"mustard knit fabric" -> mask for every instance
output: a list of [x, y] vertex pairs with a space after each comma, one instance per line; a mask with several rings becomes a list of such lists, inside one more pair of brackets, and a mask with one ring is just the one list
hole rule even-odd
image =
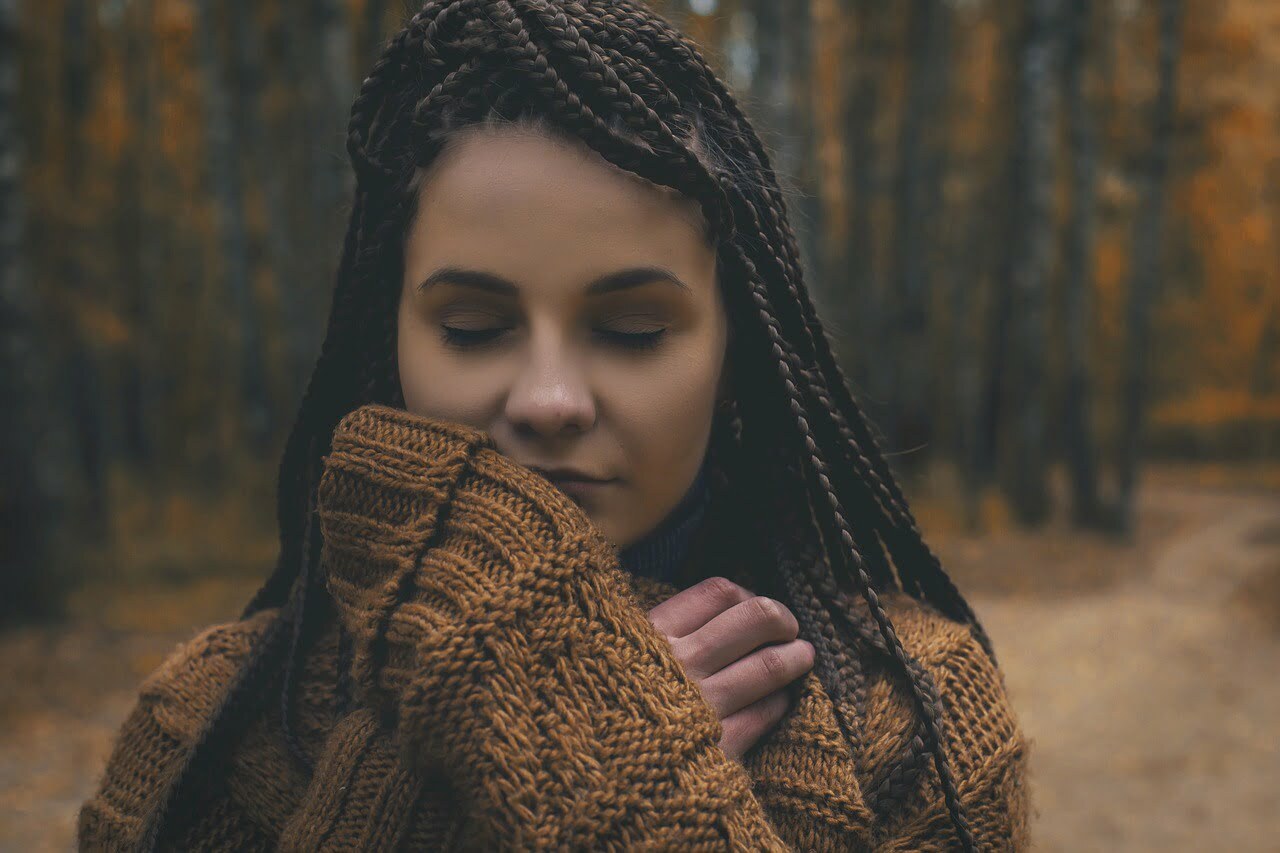
[[[867, 797], [900, 758], [917, 726], [907, 689], [872, 638], [866, 640], [867, 700], [856, 755], [814, 670], [803, 677], [798, 701], [780, 724], [739, 763], [719, 749], [720, 723], [645, 612], [677, 591], [672, 585], [622, 572], [613, 549], [575, 504], [546, 480], [501, 455], [483, 432], [381, 406], [364, 406], [337, 427], [319, 490], [325, 577], [337, 611], [303, 662], [292, 720], [313, 768], [309, 772], [288, 752], [277, 702], [268, 702], [222, 762], [178, 850], [566, 849], [944, 851], [957, 841], [930, 763], [901, 811], [878, 817]], [[882, 596], [904, 646], [933, 677], [945, 702], [944, 740], [974, 834], [983, 850], [1025, 849], [1028, 841], [1027, 745], [1007, 700], [1002, 677], [968, 629], [900, 592]], [[276, 611], [269, 608], [247, 619], [210, 628], [178, 648], [144, 683], [114, 747], [98, 791], [79, 812], [79, 843], [86, 850], [125, 850], [136, 846], [149, 810]], [[341, 713], [336, 697], [339, 622], [353, 640], [353, 702]]]

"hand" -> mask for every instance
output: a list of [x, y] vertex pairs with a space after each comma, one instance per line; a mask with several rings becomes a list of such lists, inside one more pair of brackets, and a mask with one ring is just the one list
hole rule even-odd
[[780, 601], [757, 595], [724, 577], [712, 577], [680, 592], [648, 612], [648, 619], [668, 638], [676, 657], [720, 717], [724, 733], [719, 746], [736, 761], [779, 722], [791, 704], [786, 687], [812, 668], [815, 650], [809, 642], [797, 638], [799, 629], [795, 616]]

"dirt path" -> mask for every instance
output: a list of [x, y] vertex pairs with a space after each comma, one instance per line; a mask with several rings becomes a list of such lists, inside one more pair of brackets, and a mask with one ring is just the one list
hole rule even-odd
[[[1165, 484], [1149, 489], [1140, 508], [1143, 532], [1136, 545], [1124, 547], [1066, 532], [942, 540], [938, 547], [993, 637], [1015, 705], [1032, 744], [1037, 848], [1046, 851], [1115, 850], [1276, 851], [1280, 837], [1280, 759], [1274, 730], [1280, 703], [1280, 494]], [[136, 683], [195, 627], [232, 616], [253, 590], [244, 580], [103, 597], [83, 603], [74, 626], [33, 628], [0, 636], [0, 851], [69, 850], [73, 844], [75, 811], [95, 785], [116, 728], [133, 701]]]
[[1273, 851], [1280, 848], [1280, 741], [1275, 732], [1280, 713], [1280, 634], [1275, 620], [1280, 591], [1280, 497], [1190, 489], [1150, 494], [1145, 512], [1172, 514], [1178, 530], [1153, 550], [1150, 566], [1113, 589], [1069, 597], [972, 596], [999, 654], [1013, 700], [1034, 743], [1033, 772], [1039, 817], [1035, 831], [1039, 849], [1050, 851], [1104, 850]]
[[241, 578], [200, 581], [183, 587], [132, 591], [126, 594], [87, 590], [71, 605], [77, 617], [68, 625], [30, 627], [0, 635], [0, 851], [62, 851], [74, 849], [76, 814], [82, 802], [93, 792], [120, 724], [135, 701], [138, 683], [198, 627], [233, 617], [253, 593], [254, 582]]

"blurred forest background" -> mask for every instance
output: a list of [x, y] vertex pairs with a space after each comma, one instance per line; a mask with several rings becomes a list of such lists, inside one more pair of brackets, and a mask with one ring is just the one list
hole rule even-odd
[[[1003, 649], [1015, 699], [1046, 748], [1039, 767], [1045, 846], [1109, 808], [1116, 816], [1093, 824], [1100, 847], [1212, 849], [1176, 832], [1228, 806], [1205, 806], [1192, 781], [1232, 779], [1234, 849], [1269, 849], [1280, 829], [1263, 798], [1280, 784], [1275, 751], [1252, 742], [1263, 716], [1241, 709], [1227, 743], [1199, 730], [1199, 751], [1162, 764], [1146, 758], [1186, 731], [1160, 725], [1173, 701], [1214, 733], [1227, 702], [1263, 702], [1245, 686], [1273, 680], [1280, 599], [1280, 4], [1271, 0], [670, 0], [655, 3], [694, 39], [742, 97], [786, 182], [811, 289], [842, 359], [936, 543]], [[385, 38], [416, 9], [391, 0], [0, 0], [0, 620], [10, 623], [0, 678], [39, 686], [0, 708], [25, 743], [0, 744], [0, 795], [26, 817], [0, 836], [0, 848], [62, 843], [139, 678], [196, 625], [233, 615], [275, 560], [274, 467], [321, 340], [353, 180], [344, 150], [347, 108]], [[1233, 654], [1207, 700], [1192, 672], [1135, 693], [1097, 694], [1162, 665], [1152, 631], [1192, 653], [1242, 625], [1254, 657]], [[1098, 733], [1080, 719], [1100, 702], [1130, 708], [1134, 731]], [[1150, 651], [1108, 670], [1102, 662], [1126, 636]], [[1078, 791], [1094, 773], [1128, 779], [1124, 790]], [[1210, 748], [1241, 756], [1247, 765], [1202, 764]], [[1132, 767], [1117, 769], [1115, 743], [1133, 741]], [[1141, 610], [1166, 585], [1168, 612]], [[1187, 817], [1156, 824], [1181, 796]]]
[[[1280, 90], [1280, 42], [1274, 41], [1274, 3], [1103, 0], [703, 1], [665, 4], [740, 91], [787, 179], [813, 290], [856, 385], [904, 474], [950, 470], [958, 509], [979, 527], [995, 490], [1025, 526], [1049, 519], [1054, 468], [1066, 474], [1066, 499], [1077, 522], [1127, 531], [1142, 458], [1273, 458], [1280, 453]], [[351, 187], [345, 152], [345, 118], [359, 80], [405, 7], [389, 1], [56, 0], [13, 7], [5, 74], [5, 349], [6, 469], [5, 525], [36, 549], [69, 518], [77, 540], [99, 541], [136, 522], [148, 536], [223, 497], [240, 506], [269, 492], [274, 463], [320, 343]], [[43, 562], [8, 574], [11, 607], [28, 606], [23, 584], [51, 579]], [[272, 514], [265, 498], [248, 517]]]

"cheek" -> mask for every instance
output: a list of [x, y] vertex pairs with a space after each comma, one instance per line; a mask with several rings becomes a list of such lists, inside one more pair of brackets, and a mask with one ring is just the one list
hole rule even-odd
[[679, 383], [669, 373], [662, 382], [616, 405], [621, 443], [625, 448], [630, 479], [625, 504], [615, 507], [610, 532], [616, 542], [623, 545], [631, 544], [652, 532], [675, 508], [693, 481], [706, 450], [714, 408], [714, 381]]
[[445, 349], [436, 331], [430, 324], [402, 306], [398, 322], [397, 358], [401, 386], [407, 410], [413, 413], [483, 428], [487, 427], [487, 414], [492, 406], [484, 390], [494, 384], [455, 363]]
[[661, 364], [627, 377], [620, 376], [610, 385], [611, 410], [627, 455], [638, 499], [653, 503], [673, 502], [683, 495], [683, 488], [693, 477], [705, 451], [714, 409], [719, 360], [706, 353], [675, 353]]

